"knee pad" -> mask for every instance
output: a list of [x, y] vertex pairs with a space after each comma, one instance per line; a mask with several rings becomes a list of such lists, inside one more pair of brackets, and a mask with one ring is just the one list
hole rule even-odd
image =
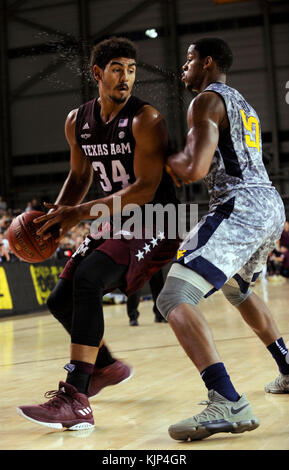
[[49, 310], [56, 318], [58, 314], [58, 312], [59, 312], [67, 309], [67, 305], [66, 301], [65, 296], [60, 293], [57, 289], [53, 289], [50, 294], [48, 298], [46, 303]]
[[94, 347], [98, 347], [104, 335], [104, 321], [102, 304], [104, 287], [103, 286], [103, 281], [100, 270], [96, 269], [92, 270], [87, 257], [77, 268], [74, 275], [73, 308], [73, 319], [71, 333], [71, 343]]
[[182, 265], [175, 263], [169, 272], [164, 286], [157, 300], [157, 306], [163, 317], [167, 319], [172, 310], [182, 303], [194, 305], [198, 305], [198, 304], [202, 298], [212, 287], [206, 280], [196, 273], [188, 268], [187, 268]]
[[52, 291], [49, 296], [46, 302], [47, 307], [50, 312], [54, 315], [54, 313], [56, 310], [56, 303], [55, 303], [53, 291]]
[[47, 307], [54, 317], [63, 325], [66, 330], [70, 333], [71, 328], [72, 314], [73, 309], [72, 304], [72, 283], [64, 279], [60, 279], [50, 294], [47, 300]]
[[222, 290], [224, 294], [227, 299], [233, 306], [238, 307], [241, 303], [245, 301], [252, 291], [249, 287], [248, 291], [246, 293], [242, 293], [237, 282], [232, 277], [222, 288]]
[[183, 303], [197, 305], [203, 296], [203, 293], [198, 289], [187, 282], [171, 276], [170, 275], [167, 279], [163, 288], [157, 299], [157, 307], [163, 317], [167, 320], [169, 315], [174, 308]]

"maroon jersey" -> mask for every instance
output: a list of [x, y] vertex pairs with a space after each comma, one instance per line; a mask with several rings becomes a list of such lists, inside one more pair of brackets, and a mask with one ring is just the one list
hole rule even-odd
[[[76, 123], [76, 139], [84, 154], [90, 161], [96, 173], [104, 196], [112, 194], [133, 183], [135, 179], [133, 164], [135, 142], [132, 131], [132, 121], [138, 110], [146, 103], [132, 95], [126, 104], [114, 119], [107, 124], [103, 123], [100, 117], [100, 107], [96, 99], [90, 101], [79, 108]], [[127, 239], [123, 237], [119, 239], [111, 238], [107, 240], [92, 238], [89, 234], [69, 261], [60, 276], [62, 278], [72, 280], [77, 267], [82, 260], [96, 250], [105, 253], [117, 263], [129, 266], [124, 279], [120, 280], [123, 284], [118, 286], [126, 295], [130, 295], [140, 289], [151, 276], [172, 260], [179, 245], [179, 239], [168, 239], [167, 222], [163, 232], [156, 232], [153, 237], [147, 235], [146, 227], [143, 222], [142, 230], [143, 238], [139, 239], [135, 238]], [[154, 200], [149, 202], [155, 204], [159, 203], [165, 205], [169, 203], [177, 204], [174, 186], [170, 176], [164, 171], [161, 182], [156, 192]]]
[[[103, 196], [107, 196], [116, 192], [135, 182], [134, 165], [134, 158], [135, 140], [132, 131], [132, 123], [135, 116], [139, 109], [148, 103], [145, 102], [134, 96], [131, 96], [124, 107], [120, 111], [115, 118], [106, 124], [101, 120], [100, 113], [100, 106], [96, 98], [86, 103], [79, 107], [77, 116], [75, 133], [77, 142], [84, 154], [90, 161], [96, 174], [99, 183], [102, 189]], [[161, 203], [176, 202], [175, 189], [170, 178], [164, 170], [162, 179], [157, 191], [154, 200], [150, 203]]]

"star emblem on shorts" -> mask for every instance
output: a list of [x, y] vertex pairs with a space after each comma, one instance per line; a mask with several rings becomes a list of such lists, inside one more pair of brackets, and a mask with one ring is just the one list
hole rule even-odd
[[165, 239], [165, 237], [164, 232], [159, 232], [158, 236], [158, 240], [159, 238], [161, 241]]
[[137, 251], [139, 252], [135, 255], [138, 259], [139, 262], [141, 259], [144, 259], [144, 252], [140, 250]]
[[143, 250], [145, 250], [146, 255], [149, 251], [150, 253], [150, 246], [148, 244], [145, 244], [144, 248], [143, 246]]
[[150, 242], [153, 246], [154, 248], [158, 243], [158, 242], [157, 238], [152, 237], [152, 240]]

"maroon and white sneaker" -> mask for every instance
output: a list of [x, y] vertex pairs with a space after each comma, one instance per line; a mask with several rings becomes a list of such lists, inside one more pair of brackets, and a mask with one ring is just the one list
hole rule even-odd
[[61, 381], [59, 384], [59, 390], [50, 391], [45, 394], [45, 398], [52, 398], [47, 402], [41, 405], [23, 406], [19, 406], [17, 409], [18, 414], [31, 421], [41, 425], [57, 429], [67, 428], [68, 429], [74, 431], [92, 428], [94, 427], [94, 420], [91, 408], [89, 403], [88, 398], [85, 394], [79, 393], [75, 387], [67, 383]]
[[92, 397], [98, 394], [104, 387], [118, 384], [127, 380], [133, 375], [133, 369], [128, 365], [118, 360], [117, 360], [112, 364], [103, 368], [97, 368], [95, 367], [91, 378], [88, 390], [88, 397]]

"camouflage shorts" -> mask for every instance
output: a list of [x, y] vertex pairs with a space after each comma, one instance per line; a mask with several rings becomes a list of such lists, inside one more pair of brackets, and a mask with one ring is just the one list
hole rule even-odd
[[281, 234], [284, 227], [285, 219], [284, 205], [277, 191], [273, 188], [252, 188], [240, 189], [230, 194], [229, 198], [211, 207], [209, 211], [191, 231], [181, 245], [173, 261], [181, 264], [193, 270], [206, 279], [214, 288], [207, 296], [219, 289], [232, 277], [237, 281], [242, 292], [246, 292], [251, 284], [259, 275], [267, 261], [268, 253], [275, 245]]

